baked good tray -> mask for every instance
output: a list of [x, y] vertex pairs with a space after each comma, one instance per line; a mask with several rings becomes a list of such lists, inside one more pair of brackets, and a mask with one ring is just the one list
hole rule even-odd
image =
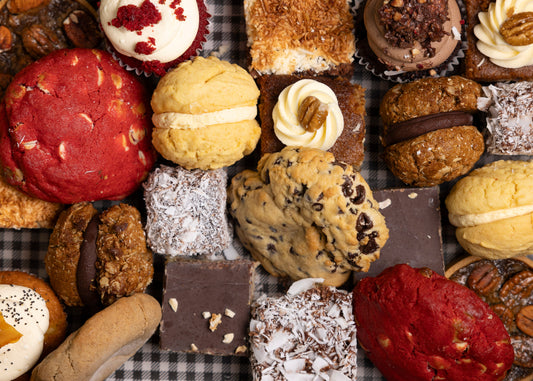
[[[229, 356], [214, 356], [186, 353], [174, 353], [159, 349], [159, 336], [157, 332], [136, 354], [110, 376], [109, 380], [252, 380], [251, 366], [247, 357]], [[379, 114], [379, 103], [384, 94], [394, 84], [375, 76], [356, 63], [352, 81], [366, 88], [366, 119], [365, 158], [360, 172], [373, 190], [378, 189], [406, 187], [402, 182], [394, 177], [380, 158], [382, 149], [379, 139], [381, 124]], [[206, 0], [208, 10], [212, 16], [210, 20], [210, 33], [201, 55], [207, 56], [213, 53], [220, 58], [246, 67], [248, 58], [242, 0]], [[5, 270], [23, 270], [47, 279], [44, 262], [51, 230], [41, 229], [31, 230], [0, 229], [0, 269]], [[443, 201], [454, 182], [450, 182], [440, 186], [443, 250], [445, 263], [448, 264], [466, 254], [455, 239], [453, 227], [448, 223], [446, 212]], [[258, 268], [255, 287], [255, 295], [282, 292], [284, 288], [279, 280], [269, 275], [262, 269]], [[359, 347], [357, 366], [357, 381], [384, 380], [380, 373], [364, 355]], [[164, 259], [159, 255], [155, 255], [155, 269], [154, 280], [147, 291], [161, 301], [164, 270]], [[68, 310], [69, 331], [77, 329], [86, 317], [82, 310]], [[128, 201], [143, 210], [142, 192], [138, 191]], [[248, 161], [244, 160], [227, 170], [230, 177], [245, 167]], [[484, 154], [476, 166], [480, 166], [502, 157]], [[95, 206], [106, 207], [108, 202], [98, 202]]]

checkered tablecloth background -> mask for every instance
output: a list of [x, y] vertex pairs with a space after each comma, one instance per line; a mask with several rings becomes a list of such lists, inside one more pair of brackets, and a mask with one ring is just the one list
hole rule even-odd
[[[112, 375], [108, 379], [110, 380], [252, 380], [249, 359], [240, 357], [223, 357], [173, 353], [160, 350], [158, 345], [159, 337], [157, 333], [139, 352]], [[377, 78], [356, 64], [353, 81], [361, 85], [366, 89], [367, 133], [365, 142], [366, 154], [361, 173], [373, 189], [378, 189], [403, 186], [401, 182], [393, 177], [379, 158], [381, 150], [378, 137], [381, 126], [378, 112], [380, 99], [393, 84]], [[212, 15], [208, 39], [204, 46], [203, 55], [215, 54], [222, 58], [246, 67], [247, 59], [247, 51], [245, 25], [243, 15], [242, 0], [207, 0], [208, 10]], [[50, 230], [20, 230], [0, 229], [0, 270], [19, 269], [30, 272], [44, 278], [47, 277], [43, 261], [46, 254]], [[447, 222], [444, 206], [442, 203], [444, 252], [446, 263], [465, 253], [455, 242], [453, 229]], [[358, 358], [358, 370], [357, 381], [385, 380], [361, 352]], [[259, 269], [259, 275], [256, 287], [256, 294], [265, 293], [271, 294], [282, 290], [276, 279]], [[163, 270], [163, 258], [157, 257], [155, 262], [156, 268], [154, 280], [148, 291], [161, 301]], [[70, 326], [73, 331], [80, 325], [84, 318], [82, 311], [69, 309]], [[452, 184], [441, 185], [441, 201], [445, 197]], [[478, 166], [493, 160], [491, 156], [485, 154]], [[136, 193], [138, 207], [143, 208], [140, 191]], [[101, 207], [109, 206], [104, 202], [95, 204]]]

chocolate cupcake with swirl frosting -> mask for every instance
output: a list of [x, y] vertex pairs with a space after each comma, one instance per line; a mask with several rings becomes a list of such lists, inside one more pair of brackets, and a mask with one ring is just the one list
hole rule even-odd
[[437, 185], [455, 178], [468, 172], [481, 156], [485, 148], [483, 137], [474, 124], [474, 114], [477, 109], [477, 99], [481, 94], [481, 86], [477, 83], [459, 76], [426, 78], [405, 84], [399, 84], [390, 89], [385, 95], [380, 106], [380, 113], [384, 126], [381, 138], [384, 148], [383, 159], [394, 175], [407, 184], [422, 187]]
[[429, 76], [444, 76], [455, 71], [459, 58], [463, 56], [461, 8], [456, 0], [366, 0], [364, 4], [360, 4], [357, 12], [359, 27], [355, 29], [358, 40], [356, 44], [357, 54], [360, 58], [360, 63], [375, 74], [385, 79], [401, 82]]

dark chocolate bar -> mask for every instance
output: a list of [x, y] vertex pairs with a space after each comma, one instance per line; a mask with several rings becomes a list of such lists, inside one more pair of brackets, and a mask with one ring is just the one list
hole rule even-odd
[[215, 355], [248, 355], [247, 342], [247, 335], [250, 318], [250, 304], [253, 292], [253, 280], [255, 272], [256, 262], [246, 260], [224, 261], [179, 260], [166, 263], [162, 307], [163, 315], [160, 327], [160, 345], [162, 349], [178, 352], [194, 352]]
[[374, 198], [380, 203], [380, 212], [384, 215], [386, 224], [389, 229], [389, 239], [381, 250], [379, 259], [372, 263], [367, 273], [354, 273], [355, 280], [359, 280], [365, 277], [379, 275], [383, 270], [396, 264], [405, 263], [415, 268], [427, 267], [444, 276], [444, 263], [442, 245], [442, 236], [439, 193], [439, 188], [436, 186], [424, 188], [406, 188], [390, 189], [373, 191]]

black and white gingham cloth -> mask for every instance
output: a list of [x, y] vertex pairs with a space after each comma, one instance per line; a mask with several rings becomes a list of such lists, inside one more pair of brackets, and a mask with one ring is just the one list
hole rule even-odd
[[[107, 380], [208, 380], [227, 381], [252, 379], [250, 365], [247, 358], [230, 356], [224, 357], [166, 352], [159, 349], [159, 337], [156, 333], [147, 344], [111, 376]], [[379, 159], [381, 148], [378, 137], [381, 126], [379, 115], [379, 103], [384, 94], [393, 84], [377, 78], [356, 64], [353, 81], [363, 86], [366, 90], [366, 115], [367, 133], [365, 143], [366, 154], [361, 173], [368, 182], [372, 189], [379, 189], [404, 186], [386, 168], [383, 161]], [[210, 33], [204, 47], [202, 55], [215, 54], [221, 58], [245, 67], [248, 59], [247, 52], [245, 24], [243, 14], [242, 0], [207, 0], [208, 11], [212, 14], [210, 21]], [[13, 270], [18, 269], [30, 272], [44, 278], [48, 277], [43, 264], [51, 230], [24, 230], [0, 229], [0, 270]], [[443, 216], [443, 235], [445, 259], [447, 263], [464, 253], [455, 240], [453, 228], [448, 224], [444, 204], [440, 203]], [[385, 380], [360, 349], [358, 359], [357, 381], [380, 381]], [[262, 293], [271, 294], [283, 290], [276, 280], [260, 268], [256, 290], [256, 295]], [[163, 270], [163, 259], [157, 255], [154, 280], [148, 291], [161, 301]], [[69, 321], [71, 330], [77, 329], [83, 320], [82, 311], [69, 309]], [[441, 201], [443, 201], [453, 183], [441, 185]], [[136, 206], [142, 208], [142, 195], [139, 190], [136, 195]], [[477, 167], [495, 159], [485, 154]], [[107, 207], [109, 202], [99, 202], [96, 206]]]

